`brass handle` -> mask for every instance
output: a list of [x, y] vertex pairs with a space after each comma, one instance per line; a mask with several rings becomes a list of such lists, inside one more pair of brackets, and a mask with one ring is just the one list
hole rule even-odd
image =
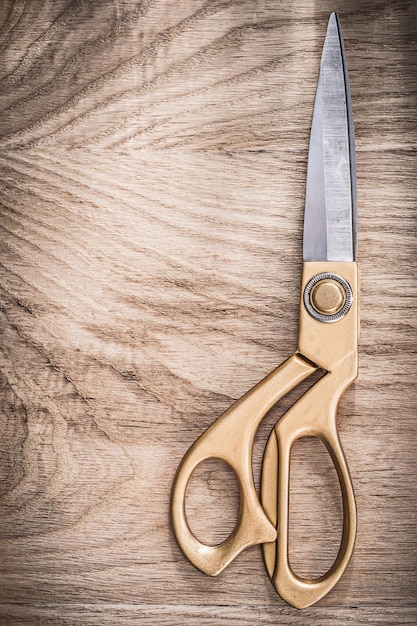
[[[179, 466], [173, 486], [171, 502], [172, 522], [177, 541], [183, 552], [196, 567], [205, 573], [214, 576], [218, 574], [242, 551], [249, 546], [276, 540], [276, 530], [261, 506], [254, 486], [252, 472], [252, 448], [256, 431], [263, 417], [277, 401], [303, 380], [314, 372], [317, 368], [298, 355], [293, 355], [261, 381], [233, 405], [215, 422], [211, 425], [189, 449]], [[238, 520], [236, 526], [228, 538], [219, 545], [209, 546], [201, 542], [193, 535], [186, 517], [185, 502], [187, 487], [192, 474], [198, 465], [209, 458], [219, 458], [229, 464], [236, 474], [240, 489], [240, 506]]]
[[[264, 558], [268, 573], [279, 595], [290, 604], [299, 609], [308, 607], [324, 596], [338, 581], [346, 568], [352, 553], [355, 541], [357, 520], [354, 493], [349, 471], [336, 427], [336, 412], [338, 401], [344, 390], [350, 383], [348, 372], [352, 367], [351, 363], [352, 359], [347, 359], [337, 371], [327, 374], [319, 381], [282, 417], [273, 430], [266, 446], [262, 470], [261, 499], [263, 508], [277, 529], [277, 542], [263, 545]], [[330, 454], [336, 469], [341, 488], [343, 507], [343, 528], [339, 552], [333, 565], [325, 575], [313, 580], [302, 578], [296, 575], [290, 566], [288, 551], [290, 470], [290, 459], [291, 449], [296, 440], [305, 436], [317, 436], [324, 442]]]

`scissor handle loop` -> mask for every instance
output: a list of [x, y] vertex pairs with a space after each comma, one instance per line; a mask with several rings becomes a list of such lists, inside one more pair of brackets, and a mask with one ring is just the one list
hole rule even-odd
[[[189, 560], [199, 569], [205, 573], [214, 576], [218, 574], [242, 551], [249, 546], [267, 542], [273, 542], [276, 538], [276, 530], [265, 513], [259, 501], [253, 481], [252, 468], [252, 449], [256, 431], [263, 417], [276, 402], [304, 379], [315, 371], [316, 367], [298, 355], [293, 355], [261, 381], [233, 405], [215, 422], [211, 425], [189, 449], [179, 466], [173, 486], [171, 502], [172, 523], [178, 544]], [[209, 546], [199, 541], [191, 531], [186, 515], [185, 502], [187, 489], [191, 476], [199, 464], [210, 458], [217, 458], [223, 460], [234, 470], [240, 489], [240, 503], [238, 520], [234, 529], [226, 540], [215, 546]]]
[[[338, 582], [349, 562], [355, 543], [357, 520], [355, 498], [350, 474], [336, 426], [336, 413], [338, 401], [350, 379], [349, 372], [354, 370], [353, 357], [340, 365], [339, 370], [327, 374], [319, 381], [282, 417], [273, 430], [266, 446], [262, 470], [261, 502], [271, 520], [277, 528], [277, 543], [263, 546], [264, 556], [267, 569], [276, 590], [283, 599], [297, 608], [305, 608], [321, 599]], [[329, 452], [335, 467], [340, 485], [343, 505], [343, 528], [340, 546], [337, 557], [328, 572], [315, 579], [302, 578], [295, 574], [289, 562], [289, 516], [290, 462], [291, 450], [296, 440], [308, 436], [313, 436], [321, 439]]]

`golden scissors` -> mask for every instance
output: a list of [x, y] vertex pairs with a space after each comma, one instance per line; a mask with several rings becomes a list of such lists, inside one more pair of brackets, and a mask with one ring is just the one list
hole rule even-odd
[[[358, 307], [359, 279], [356, 258], [356, 172], [354, 138], [349, 86], [340, 24], [337, 15], [331, 13], [322, 55], [313, 114], [308, 161], [305, 210], [298, 347], [296, 353], [274, 370], [234, 404], [200, 436], [187, 452], [179, 466], [173, 486], [171, 508], [174, 531], [182, 551], [197, 568], [210, 575], [216, 576], [242, 551], [251, 545], [262, 544], [267, 571], [277, 591], [284, 600], [298, 608], [304, 608], [319, 600], [334, 586], [344, 572], [353, 551], [356, 531], [356, 506], [350, 475], [336, 426], [336, 412], [340, 397], [357, 376]], [[294, 441], [305, 436], [319, 437], [326, 445], [336, 469], [341, 488], [344, 520], [339, 552], [327, 574], [315, 579], [300, 578], [291, 568], [288, 553], [290, 454]], [[237, 524], [230, 536], [219, 545], [209, 546], [202, 543], [193, 535], [186, 518], [185, 501], [188, 482], [196, 467], [207, 458], [220, 458], [233, 468], [240, 486], [240, 506]], [[265, 415], [277, 401], [302, 381], [314, 373], [319, 367], [327, 372], [278, 421], [267, 442], [263, 460], [260, 501], [252, 477], [252, 449], [256, 430]]]

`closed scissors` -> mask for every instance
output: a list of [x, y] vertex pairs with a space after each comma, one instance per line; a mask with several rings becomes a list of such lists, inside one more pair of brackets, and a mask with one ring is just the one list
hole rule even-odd
[[[337, 583], [347, 566], [353, 550], [357, 525], [355, 499], [349, 471], [336, 426], [336, 412], [341, 395], [356, 378], [358, 369], [357, 346], [359, 327], [358, 312], [359, 278], [356, 257], [356, 174], [354, 136], [349, 86], [341, 29], [337, 14], [331, 13], [323, 50], [315, 100], [309, 149], [305, 205], [298, 347], [295, 353], [237, 401], [201, 435], [185, 455], [177, 471], [172, 492], [171, 509], [174, 532], [181, 550], [197, 568], [209, 575], [218, 575], [244, 548], [262, 543], [267, 572], [278, 594], [294, 607], [303, 608], [317, 602]], [[293, 572], [288, 555], [290, 456], [295, 441], [304, 436], [318, 437], [326, 445], [338, 474], [343, 502], [343, 530], [338, 555], [327, 573], [316, 579], [304, 579]], [[186, 518], [185, 499], [190, 477], [199, 464], [209, 458], [222, 459], [234, 469], [240, 488], [240, 506], [237, 524], [229, 537], [217, 546], [204, 545], [193, 534]], [[252, 450], [256, 430], [265, 415], [279, 399], [319, 368], [326, 372], [279, 420], [268, 439], [263, 460], [260, 499], [255, 489], [252, 472]]]

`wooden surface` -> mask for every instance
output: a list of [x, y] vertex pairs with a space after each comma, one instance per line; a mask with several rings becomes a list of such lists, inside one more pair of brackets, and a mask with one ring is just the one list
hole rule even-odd
[[[417, 104], [417, 3], [407, 0], [354, 1], [196, 0], [3, 0], [0, 5], [1, 37], [0, 145], [1, 187], [1, 423], [0, 624], [196, 624], [417, 624], [416, 591], [416, 335], [415, 252]], [[339, 410], [340, 431], [356, 489], [359, 517], [357, 545], [351, 563], [337, 587], [315, 607], [298, 613], [275, 594], [265, 572], [260, 547], [246, 551], [218, 578], [205, 577], [181, 556], [169, 524], [169, 496], [177, 465], [190, 444], [227, 406], [295, 350], [298, 288], [307, 151], [317, 72], [329, 11], [341, 14], [349, 65], [357, 144], [362, 311], [359, 381], [344, 395]], [[291, 555], [296, 571], [315, 575], [325, 571], [335, 556], [341, 524], [340, 499], [333, 469], [320, 443], [303, 440], [294, 450], [291, 508]], [[236, 483], [223, 466], [213, 462], [201, 468], [192, 483], [186, 508], [197, 536], [219, 542], [232, 528], [238, 502]], [[284, 400], [264, 421], [256, 441], [254, 475], [258, 484], [263, 449], [269, 430], [294, 397]]]

